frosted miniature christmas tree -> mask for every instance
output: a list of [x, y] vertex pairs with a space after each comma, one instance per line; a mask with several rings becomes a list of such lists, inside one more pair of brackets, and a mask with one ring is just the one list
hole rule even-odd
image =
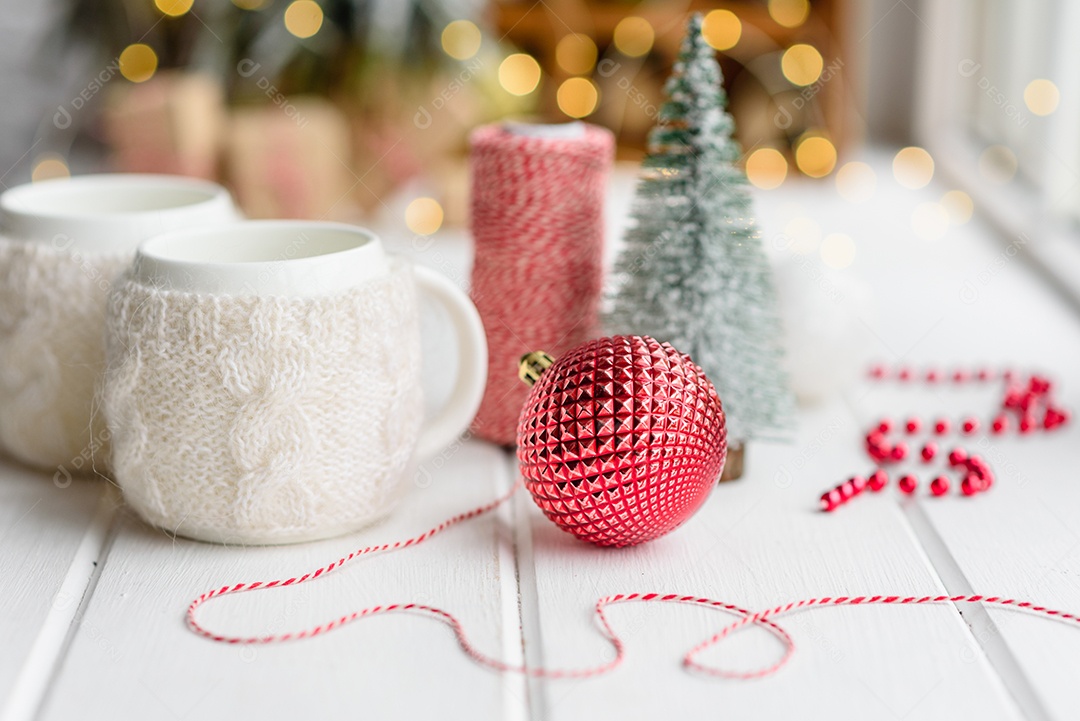
[[632, 210], [633, 221], [615, 269], [619, 286], [606, 324], [612, 333], [651, 335], [690, 355], [717, 387], [727, 416], [729, 438], [734, 446], [785, 427], [792, 411], [792, 399], [781, 365], [780, 332], [770, 271], [755, 224], [745, 174], [735, 165], [741, 150], [733, 137], [734, 121], [725, 109], [726, 97], [715, 52], [702, 38], [700, 14], [691, 17], [679, 57], [665, 88], [668, 98], [649, 137], [648, 149]]

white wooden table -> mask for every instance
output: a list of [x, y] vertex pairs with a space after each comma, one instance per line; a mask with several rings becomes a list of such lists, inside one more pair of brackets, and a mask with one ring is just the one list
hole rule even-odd
[[[413, 534], [511, 487], [517, 471], [511, 454], [471, 440], [426, 464], [406, 502], [390, 521], [347, 538], [286, 548], [224, 548], [176, 539], [145, 526], [123, 509], [115, 490], [104, 483], [77, 479], [67, 487], [45, 474], [0, 464], [0, 719], [217, 719], [263, 717], [630, 719], [690, 717], [880, 719], [1080, 719], [1080, 631], [1015, 612], [947, 606], [842, 608], [812, 611], [781, 620], [800, 646], [789, 666], [770, 678], [748, 682], [708, 679], [682, 670], [680, 656], [731, 618], [689, 607], [630, 605], [612, 608], [610, 618], [627, 641], [628, 662], [610, 675], [585, 681], [539, 681], [483, 670], [461, 653], [448, 630], [426, 618], [403, 614], [375, 617], [311, 641], [258, 648], [215, 645], [186, 631], [181, 614], [190, 598], [220, 584], [305, 572], [359, 546]], [[205, 622], [231, 631], [262, 633], [302, 628], [368, 605], [398, 601], [428, 602], [457, 614], [480, 649], [513, 662], [576, 668], [609, 659], [612, 650], [596, 630], [590, 610], [597, 596], [624, 591], [675, 591], [718, 598], [756, 609], [812, 595], [983, 593], [1013, 595], [1080, 612], [1080, 423], [1051, 435], [991, 440], [983, 450], [999, 474], [994, 490], [976, 499], [900, 499], [895, 491], [862, 498], [832, 515], [815, 512], [818, 493], [852, 473], [867, 471], [860, 435], [879, 416], [992, 408], [995, 393], [951, 390], [908, 392], [858, 382], [842, 398], [802, 411], [793, 444], [753, 444], [744, 480], [717, 488], [703, 510], [680, 531], [646, 546], [614, 552], [585, 546], [551, 526], [524, 495], [498, 513], [458, 527], [417, 548], [365, 559], [314, 584], [223, 599], [204, 610]], [[875, 199], [857, 206], [840, 199], [831, 183], [791, 183], [758, 197], [766, 242], [796, 216], [810, 217], [825, 231], [851, 234], [859, 250], [849, 272], [873, 284], [879, 309], [865, 324], [871, 353], [884, 361], [947, 365], [982, 363], [1046, 370], [1059, 381], [1064, 405], [1080, 410], [1080, 324], [1077, 317], [1023, 261], [1004, 259], [1004, 241], [977, 219], [932, 243], [915, 238], [908, 223], [913, 208], [949, 189], [937, 183], [922, 191], [903, 190], [892, 180], [884, 154], [871, 159], [879, 170]], [[412, 242], [393, 226], [385, 231], [390, 245], [465, 283], [469, 251], [462, 233], [446, 233], [429, 244]], [[778, 642], [753, 628], [708, 653], [703, 660], [746, 668], [777, 658]], [[629, 199], [630, 177], [613, 182], [610, 214], [614, 238]]]

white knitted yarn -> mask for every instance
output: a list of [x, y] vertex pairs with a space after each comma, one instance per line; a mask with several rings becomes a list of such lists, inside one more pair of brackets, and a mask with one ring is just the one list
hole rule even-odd
[[390, 273], [339, 295], [303, 298], [208, 295], [154, 289], [123, 275], [110, 299], [107, 323], [108, 364], [101, 403], [112, 436], [114, 473], [127, 501], [146, 521], [180, 535], [214, 542], [272, 544], [324, 538], [355, 530], [387, 514], [396, 500], [418, 437], [423, 415], [416, 292], [411, 266], [392, 260]]
[[104, 368], [104, 318], [109, 284], [130, 262], [134, 253], [117, 254], [83, 253], [74, 248], [59, 247], [50, 241], [22, 241], [0, 237], [0, 444], [7, 453], [27, 463], [54, 470], [63, 465], [69, 472], [89, 471], [92, 462], [101, 471], [107, 453], [105, 428], [100, 416], [92, 413], [95, 387]]

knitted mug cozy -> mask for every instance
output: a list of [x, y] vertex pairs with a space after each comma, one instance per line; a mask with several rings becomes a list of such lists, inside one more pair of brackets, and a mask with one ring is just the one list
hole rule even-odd
[[411, 266], [391, 259], [390, 272], [340, 294], [312, 297], [234, 296], [180, 292], [149, 287], [124, 274], [110, 297], [107, 320], [108, 366], [102, 390], [102, 407], [112, 438], [112, 467], [127, 502], [146, 521], [180, 535], [213, 542], [269, 544], [314, 540], [353, 531], [387, 515], [398, 497], [418, 438], [423, 415], [417, 297]]
[[72, 473], [89, 471], [93, 466], [100, 470], [107, 455], [108, 436], [102, 420], [93, 407], [95, 388], [105, 365], [103, 330], [107, 295], [111, 283], [130, 263], [134, 253], [90, 253], [44, 241], [14, 240], [0, 236], [0, 446], [12, 456], [32, 465]]

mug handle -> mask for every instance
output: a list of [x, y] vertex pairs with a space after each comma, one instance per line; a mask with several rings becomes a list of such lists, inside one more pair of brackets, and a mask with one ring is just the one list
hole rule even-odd
[[434, 270], [421, 266], [413, 266], [418, 288], [445, 308], [455, 329], [458, 352], [458, 374], [449, 398], [435, 416], [425, 422], [417, 445], [416, 456], [421, 460], [431, 457], [450, 444], [466, 430], [478, 411], [486, 385], [488, 356], [486, 336], [478, 311], [466, 294], [447, 278]]

